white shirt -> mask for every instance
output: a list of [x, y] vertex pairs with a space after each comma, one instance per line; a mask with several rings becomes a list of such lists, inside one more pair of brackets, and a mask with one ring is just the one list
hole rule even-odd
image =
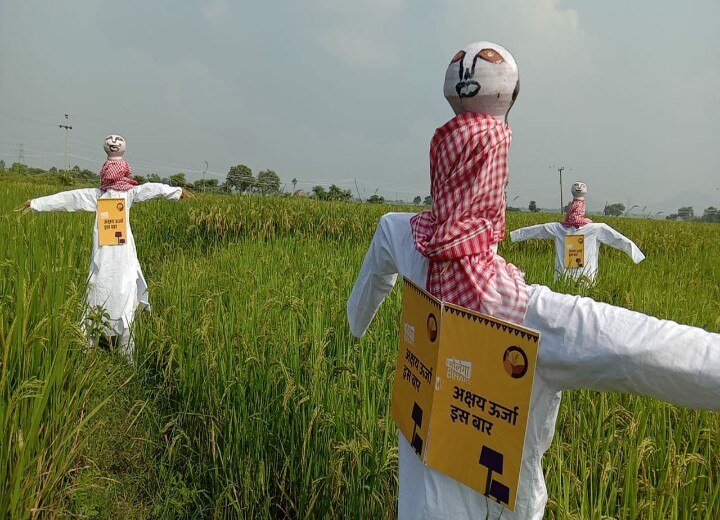
[[93, 242], [88, 282], [88, 306], [92, 308], [102, 306], [110, 317], [111, 335], [127, 336], [138, 305], [149, 307], [147, 287], [137, 256], [136, 248], [130, 224], [129, 211], [132, 204], [158, 198], [179, 200], [183, 189], [156, 183], [148, 183], [136, 186], [127, 191], [88, 189], [71, 190], [31, 200], [31, 209], [38, 212], [57, 211], [81, 211], [96, 212], [98, 198], [122, 198], [126, 200], [125, 208], [127, 227], [127, 239], [124, 245], [98, 246], [98, 223], [94, 221]]
[[[584, 277], [593, 282], [597, 273], [599, 264], [599, 245], [603, 243], [620, 250], [629, 255], [636, 264], [645, 259], [644, 255], [639, 249], [634, 242], [604, 223], [590, 223], [579, 228], [563, 226], [561, 222], [551, 222], [551, 223], [536, 225], [518, 229], [511, 232], [510, 237], [511, 241], [516, 242], [532, 239], [554, 239], [556, 251], [555, 262], [555, 279], [563, 274], [576, 280]], [[582, 235], [584, 239], [584, 267], [576, 268], [565, 268], [566, 235]]]
[[[473, 490], [423, 464], [403, 437], [399, 438], [400, 480], [398, 515], [400, 519], [449, 519], [458, 520], [484, 518], [514, 520], [541, 520], [548, 497], [540, 459], [552, 442], [562, 390], [580, 388], [640, 394], [691, 407], [720, 410], [720, 334], [667, 321], [581, 297], [555, 293], [543, 286], [528, 286], [528, 308], [523, 325], [539, 331], [541, 336], [515, 510], [511, 512]], [[401, 274], [425, 288], [428, 262], [415, 248], [410, 223], [411, 214], [389, 213], [381, 219], [347, 304], [347, 313], [351, 331], [357, 338], [364, 334], [379, 307]]]

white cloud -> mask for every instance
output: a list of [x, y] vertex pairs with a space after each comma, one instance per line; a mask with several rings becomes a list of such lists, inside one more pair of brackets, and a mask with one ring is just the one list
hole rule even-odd
[[397, 53], [395, 47], [387, 41], [383, 39], [381, 35], [375, 36], [369, 36], [367, 32], [354, 30], [348, 27], [339, 27], [324, 31], [317, 36], [317, 41], [326, 51], [343, 60], [352, 64], [369, 68], [390, 66], [397, 61]]
[[332, 0], [313, 0], [294, 5], [299, 20], [304, 26], [304, 30], [315, 34], [315, 42], [328, 53], [346, 62], [349, 67], [376, 68], [386, 68], [397, 64], [399, 54], [395, 36], [392, 29], [392, 23], [405, 11], [405, 0], [358, 0], [354, 2], [339, 2]]
[[228, 13], [229, 7], [227, 0], [210, 0], [202, 2], [201, 10], [205, 18], [210, 21], [216, 21], [224, 17]]

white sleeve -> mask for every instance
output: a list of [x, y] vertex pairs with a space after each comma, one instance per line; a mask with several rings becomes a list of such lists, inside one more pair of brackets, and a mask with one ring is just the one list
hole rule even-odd
[[544, 286], [533, 286], [524, 325], [540, 331], [541, 339], [537, 369], [540, 375], [559, 389], [572, 389], [583, 388], [646, 395], [680, 405], [703, 409], [720, 410], [720, 334], [659, 319], [640, 313], [598, 302], [588, 298], [555, 293]]
[[356, 337], [363, 336], [381, 304], [393, 287], [397, 279], [398, 269], [391, 251], [391, 244], [385, 229], [385, 221], [381, 218], [370, 246], [367, 252], [359, 274], [347, 303], [347, 316], [352, 334]]
[[510, 233], [510, 238], [512, 242], [518, 242], [530, 239], [550, 239], [555, 237], [552, 227], [552, 224], [541, 224], [537, 225], [526, 227], [515, 230]]
[[51, 195], [30, 200], [30, 206], [33, 211], [42, 212], [63, 211], [67, 212], [82, 211], [89, 211], [94, 212], [97, 208], [97, 199], [101, 190], [89, 188], [66, 191]]
[[636, 264], [645, 259], [645, 255], [640, 250], [634, 242], [609, 226], [605, 224], [600, 224], [597, 235], [599, 241], [612, 247], [621, 250], [631, 257]]
[[154, 199], [162, 198], [172, 200], [179, 200], [182, 193], [182, 188], [178, 187], [173, 187], [160, 183], [146, 183], [132, 188], [134, 197], [133, 200], [134, 203], [143, 202]]

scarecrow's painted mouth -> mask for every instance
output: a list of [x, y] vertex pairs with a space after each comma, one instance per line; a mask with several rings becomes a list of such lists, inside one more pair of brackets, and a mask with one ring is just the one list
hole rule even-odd
[[116, 152], [119, 151], [119, 145], [109, 145], [108, 147], [110, 151]]
[[463, 81], [456, 83], [456, 91], [459, 97], [463, 98], [468, 97], [474, 97], [480, 90], [481, 86], [477, 81], [471, 80]]

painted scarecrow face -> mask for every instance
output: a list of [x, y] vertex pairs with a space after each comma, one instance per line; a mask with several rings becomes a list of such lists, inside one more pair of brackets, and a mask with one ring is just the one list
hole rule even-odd
[[104, 149], [109, 159], [110, 158], [118, 158], [122, 157], [126, 149], [126, 143], [123, 137], [118, 135], [113, 134], [106, 137], [104, 141]]
[[575, 182], [571, 188], [572, 195], [576, 198], [583, 198], [587, 193], [587, 188], [584, 182]]
[[454, 56], [446, 71], [444, 87], [444, 94], [456, 114], [469, 112], [486, 114], [504, 120], [519, 92], [519, 79], [518, 68], [512, 55], [503, 47], [494, 43], [483, 41], [470, 44]]

